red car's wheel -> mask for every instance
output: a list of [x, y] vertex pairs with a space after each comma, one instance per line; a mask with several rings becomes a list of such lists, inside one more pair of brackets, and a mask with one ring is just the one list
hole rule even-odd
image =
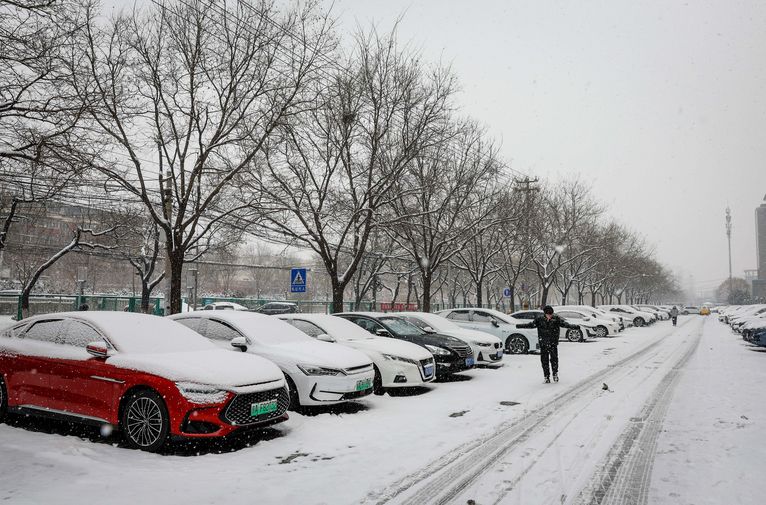
[[1, 375], [0, 378], [0, 422], [3, 421], [7, 412], [7, 392], [5, 384]]
[[121, 428], [129, 445], [134, 448], [152, 452], [159, 450], [167, 440], [169, 429], [169, 416], [165, 404], [160, 395], [150, 390], [144, 390], [133, 393], [128, 397], [123, 410], [121, 421]]

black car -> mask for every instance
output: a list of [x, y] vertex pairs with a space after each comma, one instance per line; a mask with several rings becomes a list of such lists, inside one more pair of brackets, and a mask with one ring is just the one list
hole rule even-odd
[[433, 354], [437, 368], [436, 373], [437, 377], [474, 368], [475, 364], [474, 356], [470, 346], [458, 339], [453, 337], [436, 333], [428, 333], [398, 316], [375, 313], [340, 313], [335, 315], [351, 321], [373, 334], [407, 341], [424, 347]]
[[269, 302], [254, 310], [262, 314], [273, 315], [295, 313], [299, 312], [297, 304], [289, 302]]

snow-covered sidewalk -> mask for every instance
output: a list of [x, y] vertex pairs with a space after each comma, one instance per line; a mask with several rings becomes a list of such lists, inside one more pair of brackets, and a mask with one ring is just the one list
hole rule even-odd
[[766, 480], [762, 476], [766, 459], [766, 349], [750, 345], [728, 327], [711, 317], [706, 323], [702, 341], [696, 353], [686, 366], [677, 386], [660, 435], [651, 486], [650, 503], [680, 505], [760, 504], [766, 502]]
[[[434, 385], [431, 390], [413, 397], [371, 397], [339, 413], [291, 414], [291, 420], [268, 431], [267, 436], [249, 446], [232, 444], [221, 455], [206, 447], [199, 456], [187, 451], [169, 455], [156, 455], [115, 447], [111, 438], [103, 444], [60, 434], [63, 430], [49, 428], [45, 423], [27, 422], [19, 427], [0, 425], [0, 499], [16, 503], [94, 503], [129, 504], [160, 501], [167, 504], [236, 503], [372, 503], [391, 498], [396, 501], [406, 497], [410, 483], [429, 480], [431, 470], [478, 446], [504, 427], [534, 422], [545, 405], [565, 405], [567, 411], [544, 421], [564, 425], [571, 419], [597, 427], [614, 439], [620, 432], [620, 423], [608, 423], [606, 408], [619, 398], [630, 399], [629, 390], [650, 391], [660, 378], [651, 372], [653, 355], [659, 363], [672, 363], [659, 354], [663, 349], [678, 354], [683, 347], [673, 336], [697, 334], [704, 320], [696, 316], [681, 319], [678, 329], [664, 321], [648, 328], [630, 329], [613, 338], [598, 339], [584, 343], [562, 342], [560, 347], [562, 383], [543, 385], [538, 356], [505, 356], [505, 366], [497, 370], [480, 369], [467, 372], [464, 379]], [[559, 475], [557, 485], [570, 493], [584, 485], [596, 461], [584, 459], [578, 472], [566, 473], [562, 466], [552, 468], [550, 473]], [[643, 355], [645, 375], [632, 372], [639, 366], [628, 367], [608, 385], [617, 393], [603, 392], [595, 379], [631, 355]], [[595, 459], [608, 451], [610, 437], [594, 437], [591, 430], [567, 446], [567, 451], [579, 444], [589, 444], [587, 453]], [[620, 414], [629, 415], [642, 401], [637, 397], [634, 403], [620, 403]], [[524, 504], [540, 503], [529, 486], [523, 487]], [[574, 414], [595, 404], [593, 417]], [[729, 334], [728, 345], [742, 347]], [[516, 491], [507, 496], [510, 504], [518, 496]], [[577, 395], [577, 401], [564, 402], [568, 395]], [[391, 497], [391, 489], [403, 494]]]

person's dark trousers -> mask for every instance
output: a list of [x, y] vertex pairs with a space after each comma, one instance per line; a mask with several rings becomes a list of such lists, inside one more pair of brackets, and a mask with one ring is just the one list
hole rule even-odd
[[541, 344], [540, 354], [541, 358], [541, 362], [545, 378], [546, 377], [550, 377], [551, 368], [554, 375], [557, 375], [558, 369], [558, 358], [557, 345]]
[[672, 320], [673, 326], [676, 326], [677, 322], [677, 317], [673, 317]]

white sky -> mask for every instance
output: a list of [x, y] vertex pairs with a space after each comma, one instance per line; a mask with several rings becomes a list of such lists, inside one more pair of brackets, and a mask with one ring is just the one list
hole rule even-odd
[[[549, 179], [579, 175], [592, 183], [594, 193], [604, 200], [613, 216], [645, 235], [656, 248], [658, 259], [681, 272], [686, 283], [691, 274], [698, 289], [713, 287], [728, 275], [724, 214], [725, 205], [731, 205], [734, 220], [733, 261], [735, 276], [755, 266], [754, 210], [766, 194], [766, 2], [729, 0], [532, 1], [506, 0], [323, 0], [339, 18], [339, 29], [347, 34], [373, 23], [386, 32], [400, 16], [399, 39], [421, 50], [426, 59], [450, 64], [463, 85], [460, 99], [466, 113], [483, 122], [502, 143], [505, 157], [515, 169]], [[105, 0], [105, 12], [128, 2]], [[135, 0], [139, 6], [151, 5], [150, 0]]]
[[544, 177], [568, 177], [579, 173], [610, 208], [612, 215], [645, 235], [655, 245], [659, 259], [693, 277], [698, 288], [711, 287], [728, 275], [723, 210], [730, 203], [734, 218], [733, 261], [735, 275], [755, 266], [754, 209], [766, 195], [766, 3], [755, 1], [559, 1], [335, 0], [333, 10], [340, 18], [340, 29], [350, 32], [375, 22], [385, 32], [400, 15], [399, 37], [420, 49], [428, 60], [449, 62], [462, 83], [461, 99], [467, 113], [484, 122], [503, 143], [503, 152], [513, 168]]

